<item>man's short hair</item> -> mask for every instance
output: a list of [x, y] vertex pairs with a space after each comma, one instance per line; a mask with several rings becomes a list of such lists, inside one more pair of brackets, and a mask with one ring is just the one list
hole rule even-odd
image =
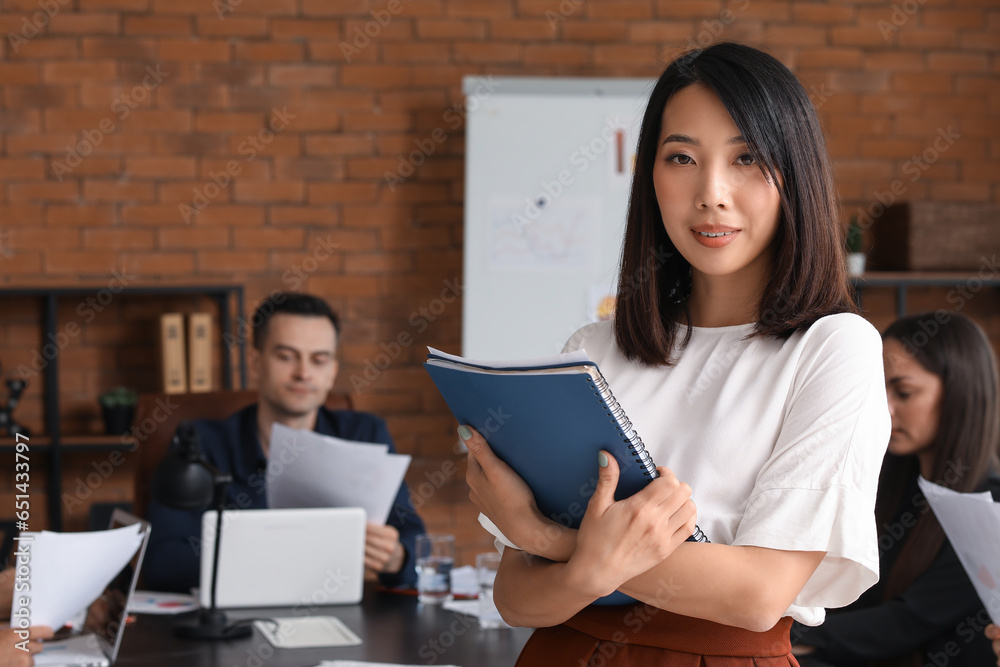
[[340, 334], [340, 324], [338, 316], [323, 299], [312, 295], [294, 292], [277, 292], [272, 294], [259, 305], [255, 312], [252, 320], [253, 332], [253, 344], [255, 349], [262, 352], [266, 339], [269, 321], [275, 314], [286, 314], [307, 317], [325, 317], [331, 322], [338, 338]]

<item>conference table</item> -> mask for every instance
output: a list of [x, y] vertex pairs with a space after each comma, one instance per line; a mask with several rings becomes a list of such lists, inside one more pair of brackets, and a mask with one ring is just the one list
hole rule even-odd
[[511, 667], [532, 631], [524, 628], [481, 629], [474, 617], [448, 611], [439, 606], [419, 604], [415, 595], [378, 591], [369, 586], [361, 604], [314, 607], [307, 609], [276, 608], [227, 610], [230, 619], [293, 617], [305, 613], [336, 617], [364, 641], [360, 646], [284, 649], [274, 648], [255, 628], [250, 638], [227, 641], [203, 641], [175, 638], [171, 626], [177, 617], [140, 614], [125, 630], [116, 666], [135, 667], [313, 667], [322, 661], [347, 660], [416, 665], [456, 665], [460, 667]]

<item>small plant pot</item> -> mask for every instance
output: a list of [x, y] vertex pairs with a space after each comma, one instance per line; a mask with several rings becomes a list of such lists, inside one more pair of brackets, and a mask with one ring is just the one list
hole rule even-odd
[[866, 257], [865, 253], [849, 253], [847, 257], [847, 263], [849, 275], [854, 276], [860, 276], [865, 272], [866, 262]]
[[120, 406], [110, 407], [101, 405], [106, 434], [118, 436], [130, 432], [135, 410], [134, 406]]

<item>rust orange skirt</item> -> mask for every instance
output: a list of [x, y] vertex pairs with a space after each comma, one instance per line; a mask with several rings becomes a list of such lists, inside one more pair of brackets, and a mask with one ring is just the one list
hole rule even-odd
[[658, 667], [667, 666], [690, 667], [798, 667], [798, 661], [792, 656], [789, 635], [792, 619], [785, 617], [771, 630], [761, 633], [676, 614], [643, 604], [619, 606], [590, 606], [561, 625], [535, 630], [520, 654], [515, 667]]

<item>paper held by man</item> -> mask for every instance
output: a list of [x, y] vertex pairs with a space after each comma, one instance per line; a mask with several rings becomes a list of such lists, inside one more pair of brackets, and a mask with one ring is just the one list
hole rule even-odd
[[411, 460], [411, 456], [389, 453], [387, 445], [360, 444], [306, 430], [295, 430], [275, 422], [270, 438], [271, 448], [266, 477], [270, 508], [363, 507], [370, 523], [385, 523]]

